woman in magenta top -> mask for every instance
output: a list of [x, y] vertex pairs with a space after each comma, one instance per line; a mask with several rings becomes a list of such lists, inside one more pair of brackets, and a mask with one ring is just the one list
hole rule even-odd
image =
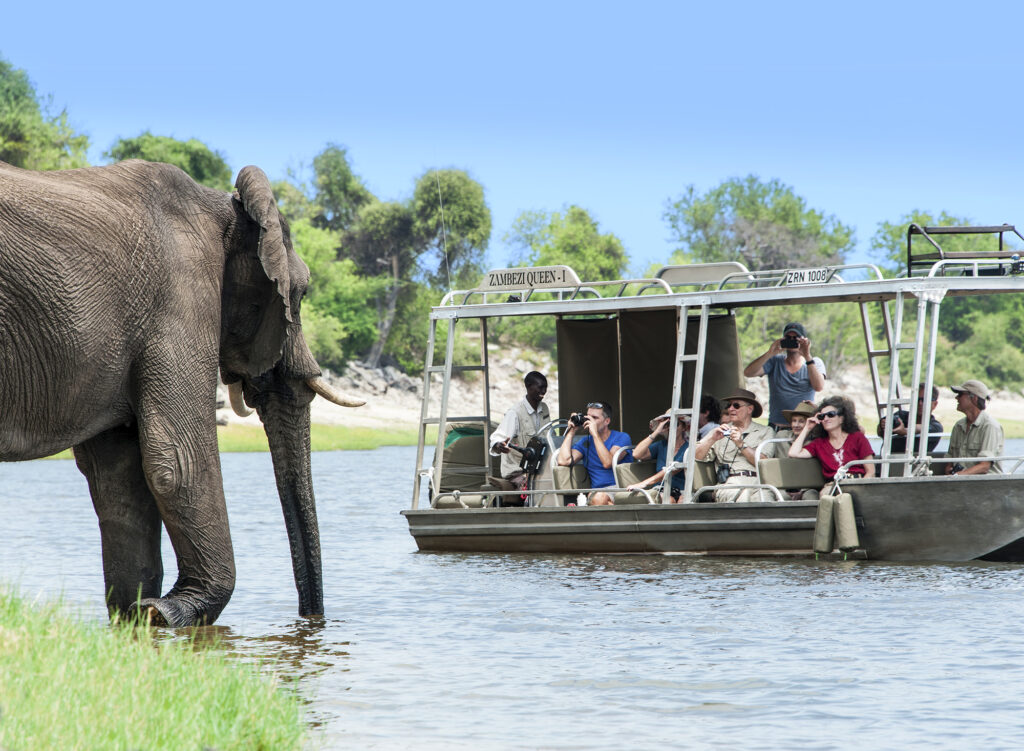
[[[809, 418], [800, 434], [793, 440], [788, 456], [796, 458], [816, 458], [820, 461], [824, 477], [828, 480], [833, 479], [839, 467], [852, 460], [868, 458], [874, 455], [870, 443], [857, 422], [853, 402], [841, 396], [833, 396], [822, 400], [815, 415]], [[861, 477], [875, 477], [875, 468], [873, 464], [849, 466], [849, 475]]]

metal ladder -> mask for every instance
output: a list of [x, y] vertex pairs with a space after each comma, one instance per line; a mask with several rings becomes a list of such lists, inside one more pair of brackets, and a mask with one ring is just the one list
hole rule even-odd
[[[457, 318], [449, 318], [445, 356], [442, 366], [433, 364], [438, 319], [431, 319], [425, 360], [423, 392], [418, 432], [416, 471], [413, 487], [412, 509], [418, 508], [422, 478], [427, 478], [434, 493], [438, 493], [445, 438], [445, 426], [450, 422], [481, 422], [484, 432], [482, 466], [484, 478], [490, 469], [490, 459], [487, 439], [489, 428], [489, 378], [486, 318], [480, 318], [480, 365], [453, 365], [454, 342]], [[448, 417], [448, 400], [452, 373], [478, 371], [483, 373], [483, 385], [482, 414], [478, 415]], [[430, 400], [432, 376], [438, 373], [443, 373], [439, 415], [435, 417], [430, 417]], [[438, 429], [432, 465], [423, 467], [427, 428], [431, 425], [436, 425]]]
[[[695, 416], [699, 414], [699, 406], [703, 391], [702, 386], [710, 303], [705, 299], [698, 302], [684, 303], [679, 306], [676, 357], [674, 373], [671, 416], [690, 416], [690, 427], [689, 444], [691, 448], [696, 446], [699, 428]], [[700, 312], [696, 354], [686, 354], [687, 331], [689, 327], [689, 308], [699, 306]], [[695, 368], [690, 408], [681, 408], [680, 403], [685, 363], [695, 362]], [[688, 452], [685, 470], [685, 481], [683, 498], [690, 499], [693, 488], [694, 470], [694, 450]], [[671, 471], [667, 471], [663, 482], [661, 503], [671, 503]], [[675, 446], [676, 421], [672, 419], [669, 426], [668, 447]], [[674, 459], [670, 450], [666, 458], [666, 466], [670, 467]]]
[[[881, 301], [884, 329], [889, 349], [876, 349], [873, 343], [866, 302], [860, 304], [878, 413], [886, 419], [882, 445], [882, 471], [888, 475], [893, 423], [893, 416], [898, 409], [905, 408], [908, 413], [907, 429], [909, 433], [905, 453], [899, 455], [899, 460], [904, 463], [903, 476], [912, 476], [914, 469], [914, 435], [919, 424], [929, 425], [931, 416], [931, 398], [923, 400], [923, 412], [918, 414], [917, 387], [918, 383], [930, 395], [934, 380], [934, 362], [938, 336], [939, 306], [944, 295], [942, 290], [920, 290], [897, 291], [894, 302], [895, 317], [890, 316], [888, 302]], [[904, 308], [908, 293], [917, 299], [914, 339], [903, 342]], [[903, 395], [900, 379], [900, 355], [901, 351], [913, 351], [910, 394]], [[881, 381], [878, 371], [877, 360], [882, 357], [889, 357], [889, 377], [884, 401], [881, 397]], [[927, 458], [927, 430], [917, 443], [916, 459], [923, 461]], [[924, 381], [921, 376], [923, 362], [927, 364]], [[928, 337], [928, 352], [923, 351], [926, 333]]]

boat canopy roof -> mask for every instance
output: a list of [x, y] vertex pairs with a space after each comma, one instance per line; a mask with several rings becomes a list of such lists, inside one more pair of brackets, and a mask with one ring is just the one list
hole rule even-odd
[[662, 267], [653, 278], [606, 281], [583, 281], [569, 266], [521, 267], [487, 271], [477, 288], [449, 292], [430, 315], [438, 319], [534, 315], [581, 315], [610, 314], [625, 310], [647, 310], [705, 305], [723, 309], [808, 303], [888, 301], [900, 294], [935, 299], [951, 296], [1017, 293], [1024, 291], [1024, 262], [1015, 250], [972, 253], [933, 251], [938, 245], [930, 233], [967, 234], [971, 231], [1012, 231], [1019, 236], [1011, 225], [973, 228], [922, 228], [912, 224], [907, 233], [927, 237], [931, 251], [927, 265], [912, 265], [913, 274], [888, 279], [875, 264], [850, 264], [805, 268], [750, 270], [738, 262], [674, 265]]

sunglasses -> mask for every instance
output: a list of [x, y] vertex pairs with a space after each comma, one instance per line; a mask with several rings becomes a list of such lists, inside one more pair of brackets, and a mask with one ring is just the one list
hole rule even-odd
[[737, 402], [735, 401], [730, 403], [724, 404], [726, 409], [732, 408], [733, 409], [739, 409], [745, 406], [752, 406], [747, 403], [743, 402]]
[[820, 420], [837, 417], [840, 413], [834, 410], [827, 412], [821, 413], [817, 415], [818, 419]]
[[606, 405], [601, 402], [591, 402], [586, 405], [587, 409], [594, 408], [600, 409], [604, 409]]

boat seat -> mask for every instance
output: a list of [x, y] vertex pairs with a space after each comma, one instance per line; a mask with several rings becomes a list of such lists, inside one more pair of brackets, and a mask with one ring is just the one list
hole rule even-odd
[[[613, 468], [617, 486], [622, 487], [641, 482], [655, 474], [655, 461], [641, 461], [622, 464], [615, 464]], [[633, 491], [621, 491], [613, 494], [613, 501], [614, 505], [633, 504], [649, 504], [648, 496], [641, 492]]]
[[701, 501], [710, 501], [711, 497], [708, 493], [701, 499], [700, 489], [717, 484], [717, 480], [714, 462], [694, 461], [694, 475], [692, 487], [692, 498], [694, 502]]
[[576, 464], [571, 466], [561, 466], [555, 465], [553, 468], [553, 483], [556, 491], [568, 491], [591, 488], [589, 477], [584, 464]]
[[801, 458], [783, 457], [777, 458], [762, 459], [758, 464], [761, 482], [772, 485], [780, 489], [794, 490], [803, 489], [821, 489], [825, 484], [820, 463], [816, 458]]
[[481, 493], [461, 493], [458, 500], [451, 496], [440, 497], [433, 508], [440, 509], [481, 508], [488, 505], [491, 497], [487, 494]]

